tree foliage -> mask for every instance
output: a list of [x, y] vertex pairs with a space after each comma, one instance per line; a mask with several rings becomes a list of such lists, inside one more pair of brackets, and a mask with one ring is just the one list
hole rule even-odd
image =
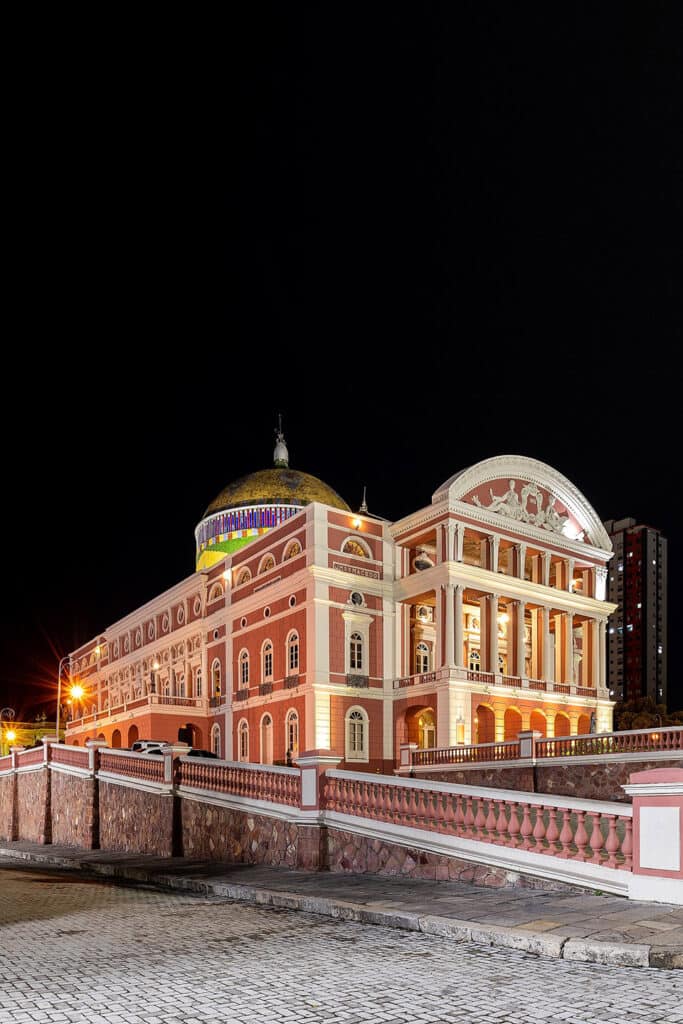
[[631, 701], [618, 702], [614, 708], [614, 731], [651, 728], [671, 725], [683, 725], [683, 711], [677, 711], [669, 714], [665, 704], [656, 704], [652, 698], [646, 697]]

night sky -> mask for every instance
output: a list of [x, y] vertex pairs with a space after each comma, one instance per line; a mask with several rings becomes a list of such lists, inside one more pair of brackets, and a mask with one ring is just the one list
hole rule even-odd
[[[194, 570], [194, 527], [209, 502], [229, 480], [271, 464], [277, 412], [282, 411], [292, 466], [321, 476], [356, 508], [367, 483], [370, 511], [394, 519], [427, 504], [438, 484], [465, 465], [499, 453], [524, 454], [551, 463], [579, 487], [603, 518], [632, 515], [664, 530], [669, 538], [671, 591], [683, 570], [679, 522], [681, 309], [681, 65], [679, 4], [525, 6], [501, 4], [254, 5], [226, 25], [109, 27], [85, 53], [74, 43], [26, 76], [21, 108], [10, 125], [12, 231], [7, 246], [12, 327], [5, 339], [2, 412], [5, 539], [0, 700], [25, 716], [54, 693], [58, 657]], [[670, 708], [683, 706], [683, 685], [670, 652]], [[671, 597], [669, 634], [675, 642], [680, 603]]]

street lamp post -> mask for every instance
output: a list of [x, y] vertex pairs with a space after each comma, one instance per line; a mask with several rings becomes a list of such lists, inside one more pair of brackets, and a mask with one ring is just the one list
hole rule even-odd
[[56, 720], [56, 728], [57, 740], [59, 743], [60, 731], [61, 694], [61, 686], [62, 668], [64, 664], [70, 661], [70, 655], [65, 655], [60, 660], [58, 668], [57, 695]]

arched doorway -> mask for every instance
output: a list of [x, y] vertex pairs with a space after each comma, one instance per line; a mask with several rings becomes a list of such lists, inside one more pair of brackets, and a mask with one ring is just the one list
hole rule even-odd
[[485, 705], [481, 704], [477, 706], [475, 714], [475, 727], [476, 743], [486, 743], [495, 741], [495, 716], [493, 710]]
[[544, 713], [538, 710], [534, 710], [531, 715], [530, 722], [530, 729], [539, 732], [544, 738], [547, 734], [547, 721]]
[[103, 733], [99, 733], [101, 734], [98, 734], [97, 739], [101, 741], [106, 741], [105, 737]]
[[560, 737], [569, 736], [571, 731], [570, 726], [569, 716], [563, 713], [558, 713], [555, 715], [554, 726], [554, 733], [555, 737]]
[[194, 748], [203, 749], [203, 745], [202, 741], [203, 737], [201, 729], [192, 723], [187, 723], [178, 729], [178, 741], [183, 742]]
[[579, 716], [578, 723], [578, 735], [586, 735], [590, 733], [590, 715], [584, 714]]
[[430, 749], [436, 747], [436, 728], [434, 715], [432, 709], [426, 709], [418, 718], [418, 742], [420, 749]]
[[261, 764], [273, 764], [272, 727], [272, 719], [270, 715], [266, 713], [261, 720]]
[[121, 748], [121, 732], [117, 729], [115, 729], [112, 734], [112, 738], [111, 743], [112, 748], [119, 749]]
[[418, 705], [406, 709], [405, 714], [397, 718], [396, 727], [397, 751], [400, 751], [400, 743], [415, 743], [421, 749], [436, 746], [436, 717], [433, 706]]
[[522, 728], [522, 717], [520, 712], [514, 708], [507, 708], [504, 717], [504, 740], [516, 740]]
[[130, 725], [128, 732], [128, 748], [132, 747], [132, 744], [139, 739], [139, 731], [137, 725]]

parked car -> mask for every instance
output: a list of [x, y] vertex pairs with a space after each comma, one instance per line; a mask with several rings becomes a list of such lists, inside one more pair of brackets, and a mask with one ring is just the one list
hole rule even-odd
[[187, 752], [187, 756], [199, 757], [206, 758], [218, 759], [218, 755], [212, 751], [204, 749], [196, 748], [192, 748]]
[[131, 745], [131, 752], [150, 753], [160, 752], [160, 748], [165, 744], [165, 741], [137, 740]]

